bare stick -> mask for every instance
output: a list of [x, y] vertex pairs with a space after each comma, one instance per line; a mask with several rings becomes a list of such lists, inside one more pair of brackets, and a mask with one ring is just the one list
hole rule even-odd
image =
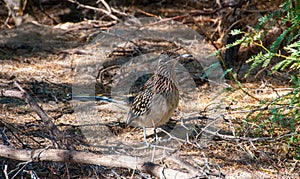
[[48, 116], [44, 111], [32, 97], [16, 82], [14, 84], [18, 87], [20, 91], [10, 90], [1, 90], [0, 93], [0, 97], [12, 97], [17, 98], [23, 100], [28, 104], [30, 105], [30, 106], [37, 114], [41, 119], [52, 134], [57, 139], [59, 140], [63, 138], [63, 134], [52, 121], [51, 117]]
[[73, 151], [57, 149], [41, 149], [31, 150], [21, 149], [17, 149], [3, 145], [0, 145], [0, 157], [3, 157], [21, 161], [39, 162], [42, 161], [65, 162], [72, 162], [90, 164], [105, 166], [110, 167], [116, 167], [136, 169], [146, 172], [150, 174], [159, 178], [163, 176], [167, 179], [172, 178], [190, 178], [192, 174], [181, 172], [176, 170], [165, 168], [159, 165], [154, 164], [150, 162], [146, 162], [146, 159], [128, 156], [124, 155], [106, 154], [96, 154], [89, 152], [85, 152]]
[[110, 14], [112, 12], [111, 8], [107, 3], [105, 0], [98, 0], [97, 3], [101, 2], [105, 7], [108, 11]]
[[9, 177], [7, 171], [8, 165], [6, 163], [3, 170], [4, 176], [5, 174], [5, 179], [9, 179]]
[[111, 18], [115, 20], [119, 21], [121, 20], [110, 12], [106, 10], [98, 8], [94, 8], [96, 7], [81, 4], [78, 2], [74, 0], [68, 0], [68, 1], [77, 5], [78, 5], [78, 7], [89, 9], [100, 12], [100, 13], [104, 13], [105, 14]]
[[114, 12], [114, 13], [124, 16], [128, 17], [127, 16], [129, 15], [125, 14], [127, 13], [121, 12], [117, 10], [112, 7], [111, 8], [105, 0], [98, 0], [97, 3], [101, 2], [105, 7], [108, 11], [110, 13]]
[[173, 161], [181, 166], [185, 168], [189, 171], [195, 175], [199, 173], [199, 171], [192, 165], [186, 161], [185, 161], [182, 159], [181, 159], [179, 155], [172, 155], [166, 154], [166, 152], [164, 153], [169, 156], [166, 158], [169, 159]]
[[300, 134], [296, 132], [284, 134], [280, 136], [276, 137], [259, 137], [255, 138], [247, 137], [242, 137], [229, 135], [225, 135], [221, 134], [217, 131], [215, 132], [207, 130], [202, 130], [203, 132], [214, 135], [221, 138], [221, 139], [228, 140], [240, 140], [252, 142], [262, 142], [260, 141], [272, 142], [277, 141], [285, 137], [289, 137], [291, 136], [298, 135]]

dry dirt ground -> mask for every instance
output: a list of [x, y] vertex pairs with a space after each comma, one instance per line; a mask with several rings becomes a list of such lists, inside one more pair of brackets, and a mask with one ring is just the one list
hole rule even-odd
[[[16, 89], [12, 82], [17, 81], [38, 103], [53, 119], [53, 121], [72, 141], [73, 150], [94, 152], [101, 154], [111, 153], [154, 159], [154, 163], [180, 171], [189, 171], [179, 163], [185, 160], [209, 178], [283, 178], [299, 178], [299, 159], [294, 159], [300, 144], [291, 143], [289, 149], [286, 143], [276, 137], [289, 132], [289, 130], [275, 131], [269, 140], [253, 140], [270, 134], [261, 130], [257, 133], [250, 130], [262, 123], [254, 121], [248, 122], [249, 112], [260, 104], [255, 98], [271, 100], [277, 96], [290, 92], [290, 87], [286, 76], [281, 74], [270, 77], [265, 76], [266, 72], [251, 76], [250, 80], [241, 78], [243, 88], [238, 88], [236, 84], [229, 80], [215, 81], [200, 78], [203, 68], [192, 59], [181, 63], [189, 72], [194, 85], [191, 91], [181, 91], [182, 96], [179, 107], [170, 121], [158, 134], [161, 141], [155, 148], [141, 148], [140, 142], [144, 140], [142, 129], [125, 126], [126, 106], [105, 101], [97, 101], [86, 99], [72, 99], [76, 93], [82, 96], [98, 96], [117, 97], [117, 101], [129, 98], [117, 94], [119, 87], [115, 79], [121, 79], [128, 64], [133, 57], [140, 56], [136, 53], [156, 53], [166, 49], [178, 49], [178, 44], [164, 41], [160, 39], [142, 39], [134, 44], [141, 48], [137, 50], [131, 46], [119, 42], [119, 47], [114, 46], [104, 47], [100, 30], [105, 30], [116, 24], [103, 21], [90, 21], [86, 20], [76, 23], [69, 23], [59, 22], [57, 26], [52, 24], [57, 16], [53, 15], [52, 20], [44, 21], [44, 24], [29, 22], [15, 28], [1, 28], [0, 33], [0, 86], [2, 90]], [[0, 98], [0, 126], [2, 137], [1, 144], [5, 144], [5, 135], [10, 146], [16, 148], [35, 149], [55, 146], [49, 136], [49, 132], [38, 116], [25, 102], [12, 98]], [[44, 178], [146, 178], [150, 176], [142, 172], [124, 168], [111, 167], [74, 163], [47, 162], [25, 163], [4, 158], [0, 158], [2, 172], [7, 164], [10, 178], [19, 171], [18, 177], [23, 176], [27, 178], [34, 175]], [[137, 16], [148, 16], [158, 13], [154, 10], [147, 15], [146, 11], [157, 6], [152, 5], [142, 10], [143, 6], [131, 6], [128, 11]], [[174, 5], [174, 9], [168, 6], [163, 10], [157, 10], [166, 17], [171, 17], [180, 14], [180, 8]], [[221, 48], [225, 44], [222, 33], [218, 32], [217, 38], [213, 35], [208, 36]], [[135, 87], [129, 88], [134, 94], [149, 76], [144, 76], [135, 82]], [[204, 16], [195, 22], [214, 23], [212, 17]], [[152, 129], [147, 131], [149, 142], [154, 143], [154, 136]], [[197, 27], [187, 18], [184, 23], [189, 24], [192, 29]], [[227, 138], [236, 135], [245, 138], [241, 140]], [[218, 133], [214, 135], [202, 132], [203, 129]], [[215, 34], [218, 30], [209, 29], [208, 34]], [[193, 11], [190, 5], [184, 10]], [[258, 4], [257, 8], [264, 7], [265, 4]], [[0, 178], [5, 178], [4, 173], [0, 173]], [[258, 120], [264, 120], [266, 116], [261, 116]], [[180, 52], [189, 51], [183, 47]], [[166, 152], [172, 156], [165, 156]], [[250, 16], [247, 20], [252, 21]], [[214, 50], [212, 45], [210, 51]], [[130, 103], [130, 99], [125, 102]]]

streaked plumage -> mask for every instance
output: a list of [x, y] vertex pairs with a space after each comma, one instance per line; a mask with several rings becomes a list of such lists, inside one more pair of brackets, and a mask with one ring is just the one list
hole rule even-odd
[[138, 94], [135, 98], [128, 114], [127, 120], [127, 124], [133, 125], [141, 127], [151, 127], [155, 128], [166, 123], [174, 112], [178, 105], [179, 99], [179, 93], [177, 85], [177, 81], [175, 76], [174, 67], [177, 61], [180, 57], [180, 55], [168, 52], [164, 52], [159, 56], [159, 60], [157, 69], [154, 73], [152, 77], [146, 82], [142, 90]]

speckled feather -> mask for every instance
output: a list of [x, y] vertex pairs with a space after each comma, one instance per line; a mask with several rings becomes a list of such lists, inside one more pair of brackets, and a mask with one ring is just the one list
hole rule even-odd
[[[153, 76], [147, 81], [142, 89], [135, 98], [131, 107], [127, 120], [127, 124], [129, 124], [133, 121], [138, 121], [139, 124], [143, 126], [143, 125], [148, 126], [147, 123], [150, 123], [142, 120], [162, 120], [164, 121], [153, 121], [153, 127], [158, 127], [155, 125], [167, 122], [165, 118], [169, 118], [169, 114], [161, 114], [161, 117], [154, 117], [157, 119], [151, 119], [139, 118], [142, 117], [147, 117], [151, 116], [151, 110], [160, 110], [160, 106], [152, 105], [154, 101], [154, 96], [162, 96], [166, 101], [170, 105], [168, 111], [170, 114], [177, 107], [179, 98], [179, 94], [178, 89], [176, 84], [176, 80], [172, 70], [174, 64], [167, 64], [175, 59], [171, 59], [170, 53], [163, 53], [160, 57], [158, 67]], [[151, 105], [156, 107], [158, 109], [151, 109]]]
[[151, 101], [154, 95], [155, 94], [159, 94], [170, 93], [174, 90], [178, 90], [175, 84], [170, 80], [165, 77], [158, 74], [154, 74], [146, 83], [142, 90], [138, 94], [135, 98], [132, 105], [131, 109], [131, 113], [134, 115], [130, 117], [138, 116], [142, 115], [148, 111], [151, 104]]

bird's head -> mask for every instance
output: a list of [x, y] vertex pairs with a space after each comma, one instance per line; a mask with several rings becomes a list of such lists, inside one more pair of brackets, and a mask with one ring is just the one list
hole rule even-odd
[[190, 54], [181, 54], [171, 51], [166, 51], [162, 53], [161, 54], [158, 59], [158, 65], [157, 69], [155, 73], [160, 74], [158, 75], [164, 76], [168, 78], [175, 79], [175, 77], [174, 68], [179, 59], [191, 57], [193, 56]]
[[175, 65], [178, 61], [179, 60], [183, 58], [188, 58], [193, 56], [190, 54], [181, 54], [171, 51], [165, 51], [163, 52], [162, 52], [158, 59], [158, 71], [161, 67], [162, 70], [169, 70], [169, 71], [173, 70], [173, 69]]

